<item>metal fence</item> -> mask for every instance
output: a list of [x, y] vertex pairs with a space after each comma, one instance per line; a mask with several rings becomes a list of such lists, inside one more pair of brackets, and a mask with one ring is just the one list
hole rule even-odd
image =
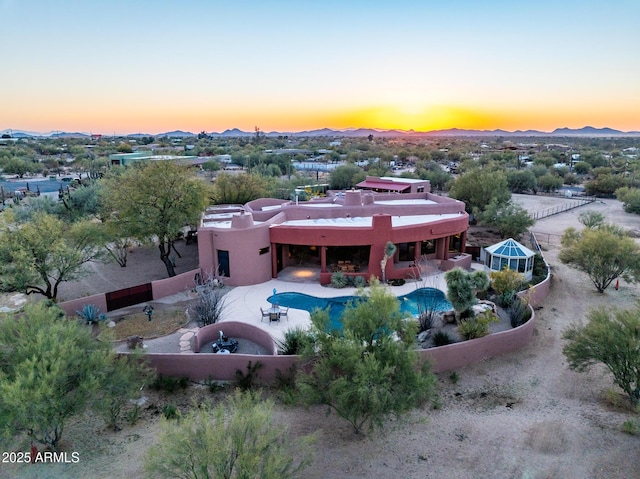
[[563, 204], [548, 208], [530, 214], [530, 217], [535, 220], [541, 219], [550, 216], [557, 214], [583, 206], [589, 204], [593, 203], [597, 199], [594, 197], [582, 197], [579, 199], [575, 199], [567, 202]]

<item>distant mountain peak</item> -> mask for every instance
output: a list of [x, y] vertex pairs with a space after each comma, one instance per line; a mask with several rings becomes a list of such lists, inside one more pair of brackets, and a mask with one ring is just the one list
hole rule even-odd
[[[576, 129], [565, 127], [556, 129], [551, 132], [546, 132], [535, 130], [522, 130], [508, 131], [500, 129], [488, 130], [480, 130], [455, 128], [427, 131], [423, 131], [391, 129], [363, 128], [334, 129], [326, 128], [293, 132], [283, 132], [273, 131], [263, 134], [267, 136], [330, 137], [354, 137], [365, 138], [371, 135], [378, 137], [493, 137], [499, 136], [508, 137], [523, 136], [534, 137], [573, 136], [640, 136], [640, 131], [631, 131], [625, 132], [607, 127], [601, 128], [589, 126]], [[66, 138], [85, 138], [91, 137], [90, 133], [53, 131], [42, 133], [12, 129], [0, 130], [0, 135], [7, 134], [14, 138], [37, 137]], [[237, 128], [232, 128], [219, 133], [212, 132], [208, 134], [213, 137], [245, 137], [255, 135], [253, 131], [248, 132]], [[141, 136], [182, 138], [198, 136], [194, 133], [180, 130], [176, 130], [157, 134], [146, 134]], [[134, 138], [142, 134], [114, 135], [115, 136], [128, 136]]]

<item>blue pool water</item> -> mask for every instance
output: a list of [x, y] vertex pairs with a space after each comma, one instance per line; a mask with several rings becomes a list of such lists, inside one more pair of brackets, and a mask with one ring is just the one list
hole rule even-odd
[[[269, 296], [267, 299], [270, 303], [277, 303], [282, 307], [287, 307], [305, 310], [311, 313], [316, 309], [322, 309], [329, 308], [329, 314], [332, 328], [337, 329], [343, 329], [340, 320], [343, 312], [349, 302], [355, 302], [363, 300], [358, 296], [345, 296], [329, 298], [319, 298], [301, 293], [291, 292], [285, 292]], [[434, 288], [421, 288], [404, 295], [398, 297], [401, 311], [408, 313], [414, 316], [418, 316], [419, 312], [419, 306], [426, 305], [430, 309], [438, 311], [447, 311], [453, 309], [451, 305], [441, 290]]]

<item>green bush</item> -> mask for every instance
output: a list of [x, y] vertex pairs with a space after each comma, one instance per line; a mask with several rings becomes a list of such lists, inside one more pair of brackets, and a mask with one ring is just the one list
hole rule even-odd
[[236, 384], [238, 388], [242, 391], [247, 391], [251, 389], [256, 386], [257, 380], [259, 375], [258, 372], [263, 366], [263, 362], [257, 361], [253, 365], [251, 360], [249, 361], [247, 367], [247, 372], [245, 373], [240, 370], [241, 369], [236, 369], [235, 374]]
[[286, 331], [283, 340], [276, 340], [276, 343], [281, 354], [286, 355], [296, 355], [300, 354], [308, 347], [312, 346], [313, 340], [308, 331], [298, 327]]
[[159, 391], [163, 391], [169, 393], [173, 393], [180, 389], [187, 389], [189, 382], [189, 378], [184, 376], [180, 377], [164, 376], [160, 373], [156, 378], [151, 384], [152, 388]]
[[338, 271], [332, 274], [331, 279], [331, 286], [334, 288], [343, 288], [347, 286], [348, 282], [347, 278], [342, 272]]
[[499, 322], [498, 318], [490, 311], [485, 311], [474, 318], [461, 321], [457, 328], [458, 332], [464, 340], [476, 339], [488, 335], [489, 331], [489, 324], [492, 322]]
[[140, 406], [136, 403], [133, 408], [129, 410], [125, 413], [125, 419], [128, 424], [132, 426], [136, 424], [140, 417]]
[[363, 288], [367, 286], [367, 282], [365, 278], [362, 276], [356, 276], [354, 282], [354, 286], [358, 288]]
[[548, 273], [547, 266], [541, 254], [537, 253], [534, 257], [534, 262], [533, 267], [531, 284], [535, 285], [541, 282], [546, 278]]
[[531, 317], [531, 310], [526, 302], [516, 296], [510, 307], [508, 308], [507, 312], [509, 316], [511, 324], [514, 328], [526, 323]]
[[496, 298], [496, 302], [500, 307], [505, 308], [510, 308], [514, 302], [516, 297], [516, 291], [505, 291], [498, 294]]
[[442, 346], [454, 343], [455, 342], [447, 332], [443, 331], [438, 331], [432, 336], [433, 342], [435, 347]]
[[164, 405], [162, 410], [163, 414], [166, 419], [177, 419], [180, 415], [178, 410], [176, 406], [172, 404], [168, 404]]

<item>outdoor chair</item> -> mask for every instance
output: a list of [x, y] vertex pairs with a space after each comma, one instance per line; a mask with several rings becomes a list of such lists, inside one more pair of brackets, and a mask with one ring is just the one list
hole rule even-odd
[[270, 312], [266, 311], [264, 311], [262, 307], [260, 307], [261, 315], [262, 313], [261, 321], [266, 318], [266, 319], [270, 321], [271, 319]]
[[288, 308], [289, 310], [288, 306], [286, 309], [282, 309], [279, 314], [280, 318], [286, 317], [288, 321]]

